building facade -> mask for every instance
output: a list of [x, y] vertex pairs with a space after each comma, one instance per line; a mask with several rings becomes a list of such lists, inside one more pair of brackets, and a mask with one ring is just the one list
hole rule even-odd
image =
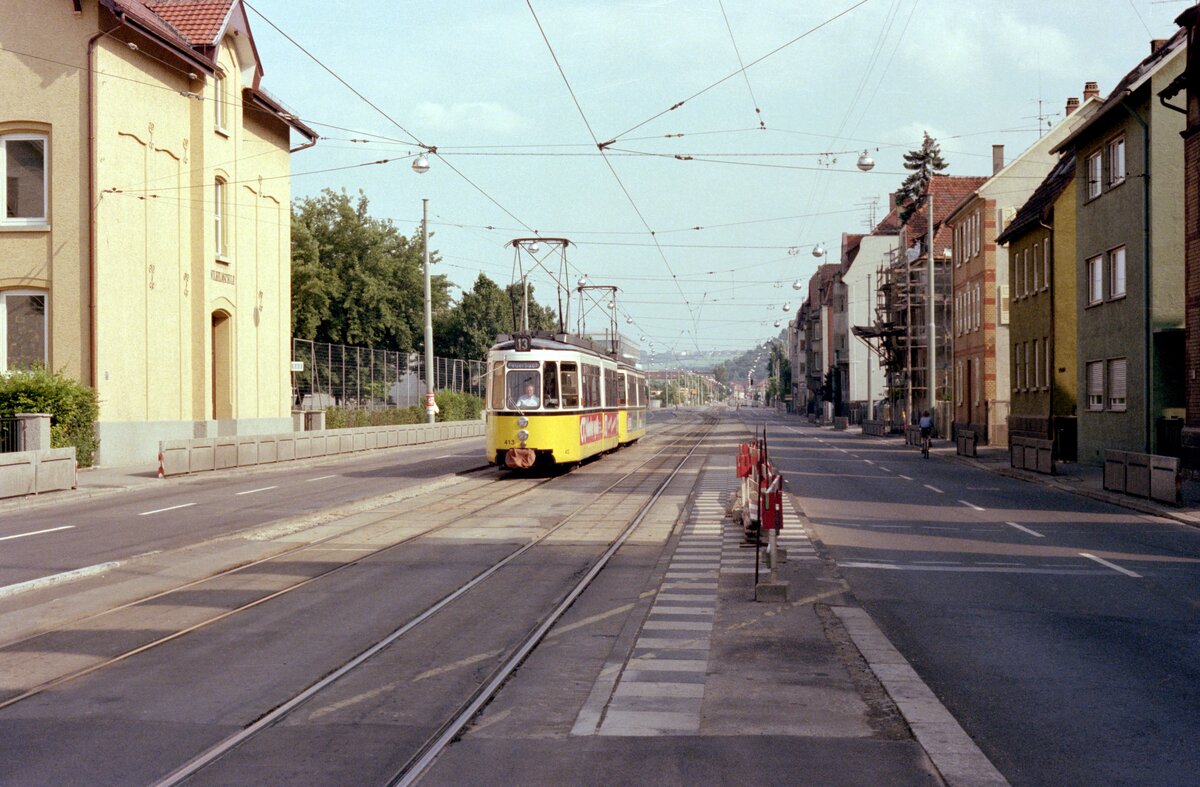
[[290, 430], [290, 157], [294, 140], [310, 145], [317, 136], [261, 89], [263, 71], [241, 1], [13, 0], [5, 12], [5, 39], [20, 40], [23, 54], [0, 51], [0, 143], [7, 151], [7, 205], [0, 221], [0, 303], [4, 304], [2, 368], [44, 364], [96, 388], [100, 401], [98, 461], [109, 465], [154, 460], [161, 439]]
[[1182, 167], [1184, 116], [1161, 105], [1157, 95], [1183, 71], [1186, 45], [1182, 31], [1170, 40], [1151, 42], [1152, 53], [1120, 81], [1092, 116], [1055, 150], [1074, 150], [1076, 159], [1077, 388], [1079, 397], [1079, 461], [1101, 463], [1105, 449], [1153, 453], [1170, 449], [1164, 437], [1173, 418], [1181, 421], [1184, 410], [1184, 294], [1183, 171]]
[[1192, 6], [1175, 20], [1185, 30], [1187, 51], [1185, 70], [1161, 95], [1168, 102], [1184, 90], [1186, 99], [1186, 128], [1184, 132], [1185, 222], [1185, 421], [1181, 434], [1180, 454], [1185, 467], [1194, 475], [1200, 474], [1200, 47], [1200, 6]]

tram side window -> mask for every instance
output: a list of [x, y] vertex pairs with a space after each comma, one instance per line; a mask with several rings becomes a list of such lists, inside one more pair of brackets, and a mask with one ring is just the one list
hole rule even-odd
[[559, 408], [560, 400], [558, 386], [558, 377], [557, 362], [552, 361], [548, 361], [544, 363], [543, 375], [544, 385], [544, 394], [542, 404], [544, 408], [555, 409]]
[[604, 372], [604, 407], [612, 408], [616, 406], [618, 400], [617, 381], [618, 381], [616, 369], [606, 369]]
[[496, 411], [505, 409], [504, 404], [504, 365], [501, 361], [493, 364], [489, 386], [490, 392], [491, 408]]
[[600, 367], [590, 364], [582, 364], [582, 404], [584, 408], [597, 408], [601, 406], [601, 382]]
[[628, 405], [628, 379], [626, 373], [620, 373], [617, 386], [618, 398], [618, 406], [623, 408]]
[[506, 380], [506, 403], [507, 409], [535, 409], [539, 407], [541, 402], [541, 392], [540, 375], [537, 362], [531, 362], [535, 368], [511, 368], [516, 363], [521, 363], [523, 367], [525, 362], [510, 362]]
[[564, 362], [561, 364], [562, 382], [562, 404], [563, 408], [577, 408], [579, 405], [579, 388], [577, 367], [575, 362]]

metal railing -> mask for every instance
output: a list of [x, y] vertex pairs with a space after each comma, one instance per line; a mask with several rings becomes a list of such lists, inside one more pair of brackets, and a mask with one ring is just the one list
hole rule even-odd
[[[293, 338], [292, 353], [292, 373], [293, 405], [301, 409], [323, 409], [328, 407], [363, 408], [405, 407], [423, 404], [423, 396], [427, 389], [427, 379], [423, 354], [322, 343]], [[433, 373], [434, 391], [449, 390], [483, 397], [486, 383], [484, 361], [435, 357]]]
[[0, 418], [0, 453], [13, 453], [21, 450], [20, 439], [20, 434], [21, 424], [19, 419], [10, 417]]

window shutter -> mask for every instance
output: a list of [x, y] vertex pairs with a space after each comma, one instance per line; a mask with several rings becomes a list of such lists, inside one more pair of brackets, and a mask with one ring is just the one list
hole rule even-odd
[[1009, 301], [1009, 285], [1005, 284], [1000, 284], [997, 288], [998, 325], [1008, 325], [1010, 317], [1009, 310], [1010, 306]]
[[1109, 361], [1109, 408], [1115, 410], [1124, 410], [1126, 406], [1127, 384], [1127, 360], [1122, 358]]

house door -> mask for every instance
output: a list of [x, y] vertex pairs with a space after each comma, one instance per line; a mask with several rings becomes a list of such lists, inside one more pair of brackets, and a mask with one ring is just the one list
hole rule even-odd
[[211, 390], [211, 408], [212, 418], [216, 420], [227, 420], [233, 418], [232, 340], [232, 321], [230, 315], [223, 311], [212, 312], [212, 329], [211, 344], [212, 350], [211, 367], [212, 371]]

